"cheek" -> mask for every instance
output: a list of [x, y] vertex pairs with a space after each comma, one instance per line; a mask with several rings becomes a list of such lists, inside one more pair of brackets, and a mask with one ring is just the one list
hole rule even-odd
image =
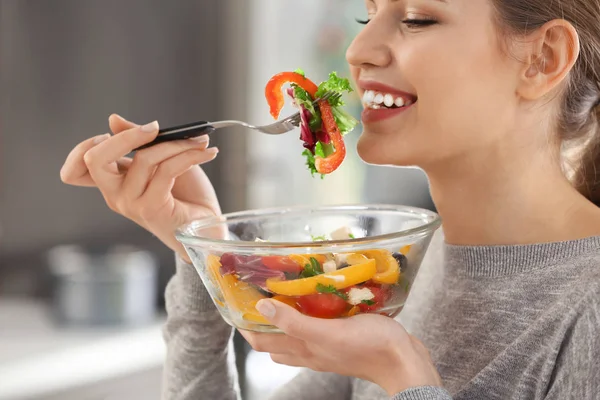
[[416, 128], [420, 133], [419, 137], [435, 142], [440, 149], [445, 149], [449, 152], [456, 152], [458, 147], [468, 147], [489, 136], [481, 131], [492, 126], [506, 110], [514, 96], [505, 59], [499, 49], [489, 43], [494, 43], [495, 37], [483, 34], [469, 41], [459, 40], [448, 33], [443, 39], [432, 37], [428, 41], [405, 51], [399, 57], [401, 70], [405, 71], [407, 79], [414, 87], [419, 99], [417, 110], [418, 114]]

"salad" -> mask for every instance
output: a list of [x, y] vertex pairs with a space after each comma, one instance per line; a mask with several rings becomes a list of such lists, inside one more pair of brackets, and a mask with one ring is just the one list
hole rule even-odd
[[[352, 131], [358, 123], [356, 119], [341, 108], [344, 104], [341, 98], [342, 94], [353, 91], [347, 78], [339, 78], [336, 72], [330, 73], [328, 80], [317, 85], [306, 77], [304, 71], [299, 69], [292, 72], [283, 72], [275, 75], [268, 82], [265, 88], [265, 95], [270, 107], [270, 114], [277, 119], [284, 104], [283, 86], [290, 82], [290, 87], [285, 91], [292, 100], [292, 104], [300, 110], [301, 119], [300, 132], [300, 138], [305, 149], [302, 154], [306, 157], [306, 163], [312, 175], [319, 174], [323, 177], [337, 169], [345, 158], [346, 152], [343, 136]], [[331, 92], [340, 96], [333, 96], [327, 100], [319, 101], [317, 107], [313, 104], [314, 100], [320, 98], [327, 92]]]
[[[409, 283], [403, 281], [403, 274], [408, 266], [408, 260], [405, 254], [411, 249], [409, 245], [395, 252], [384, 249], [376, 249], [346, 253], [274, 255], [247, 255], [228, 253], [208, 256], [206, 265], [210, 279], [215, 287], [220, 288], [223, 301], [215, 299], [219, 306], [228, 308], [230, 312], [239, 314], [244, 320], [260, 324], [270, 324], [258, 312], [255, 307], [259, 300], [269, 298], [283, 302], [310, 316], [321, 318], [337, 318], [348, 317], [361, 313], [377, 312], [385, 315], [394, 316], [400, 311], [410, 288]], [[322, 236], [313, 240], [341, 240], [353, 237], [347, 228], [340, 228], [330, 234], [329, 238]]]

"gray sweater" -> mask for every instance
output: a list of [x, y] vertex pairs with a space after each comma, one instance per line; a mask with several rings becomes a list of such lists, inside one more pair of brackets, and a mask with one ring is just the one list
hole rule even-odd
[[[436, 234], [424, 261], [406, 306], [398, 319], [428, 347], [444, 383], [444, 388], [424, 387], [414, 388], [395, 395], [392, 400], [505, 399], [600, 399], [600, 237], [557, 243], [517, 246], [452, 246], [444, 244], [442, 234]], [[166, 294], [168, 319], [165, 329], [165, 339], [168, 347], [163, 396], [164, 400], [226, 400], [239, 398], [236, 373], [228, 357], [232, 330], [220, 317], [192, 266], [178, 261], [176, 274], [169, 283]], [[389, 398], [381, 388], [369, 382], [337, 375], [305, 370], [274, 394], [271, 400], [381, 400]]]

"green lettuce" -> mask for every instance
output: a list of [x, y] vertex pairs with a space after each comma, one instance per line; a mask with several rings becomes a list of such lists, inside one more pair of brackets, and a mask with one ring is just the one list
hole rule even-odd
[[[343, 135], [347, 134], [355, 128], [359, 123], [357, 119], [342, 109], [345, 104], [341, 96], [336, 99], [329, 99], [329, 102], [332, 108], [332, 112], [337, 125]], [[345, 93], [353, 92], [349, 79], [338, 77], [337, 72], [331, 72], [328, 79], [320, 84], [317, 91], [316, 96], [318, 98], [322, 96], [327, 92], [331, 91], [337, 94], [343, 95]]]
[[311, 131], [315, 132], [321, 129], [322, 123], [320, 112], [313, 106], [313, 101], [308, 93], [302, 88], [295, 84], [291, 84], [294, 91], [294, 95], [296, 103], [303, 106], [311, 113], [311, 119], [309, 122], [309, 126]]

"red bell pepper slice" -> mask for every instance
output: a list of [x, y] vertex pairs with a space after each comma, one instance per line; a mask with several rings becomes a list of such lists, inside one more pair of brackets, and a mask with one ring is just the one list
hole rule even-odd
[[[330, 104], [326, 101], [319, 101], [319, 107], [324, 127], [327, 134], [331, 140], [335, 151], [326, 158], [319, 157], [315, 157], [315, 166], [319, 174], [328, 174], [336, 170], [345, 158], [346, 150], [344, 142], [332, 112]], [[294, 83], [304, 89], [314, 99], [319, 86], [301, 74], [294, 72], [283, 72], [273, 76], [268, 82], [265, 88], [265, 95], [270, 107], [270, 113], [276, 120], [284, 104], [284, 98], [282, 88], [287, 83]]]
[[346, 152], [345, 144], [340, 131], [335, 121], [330, 105], [326, 100], [319, 103], [321, 115], [325, 130], [329, 136], [334, 147], [335, 151], [325, 158], [315, 157], [315, 166], [319, 174], [328, 174], [336, 170], [345, 158]]
[[284, 96], [282, 90], [283, 86], [287, 83], [294, 83], [307, 91], [313, 100], [319, 87], [316, 84], [301, 74], [294, 72], [283, 72], [273, 76], [268, 82], [265, 88], [265, 93], [270, 109], [270, 113], [274, 119], [277, 119], [284, 104]]

